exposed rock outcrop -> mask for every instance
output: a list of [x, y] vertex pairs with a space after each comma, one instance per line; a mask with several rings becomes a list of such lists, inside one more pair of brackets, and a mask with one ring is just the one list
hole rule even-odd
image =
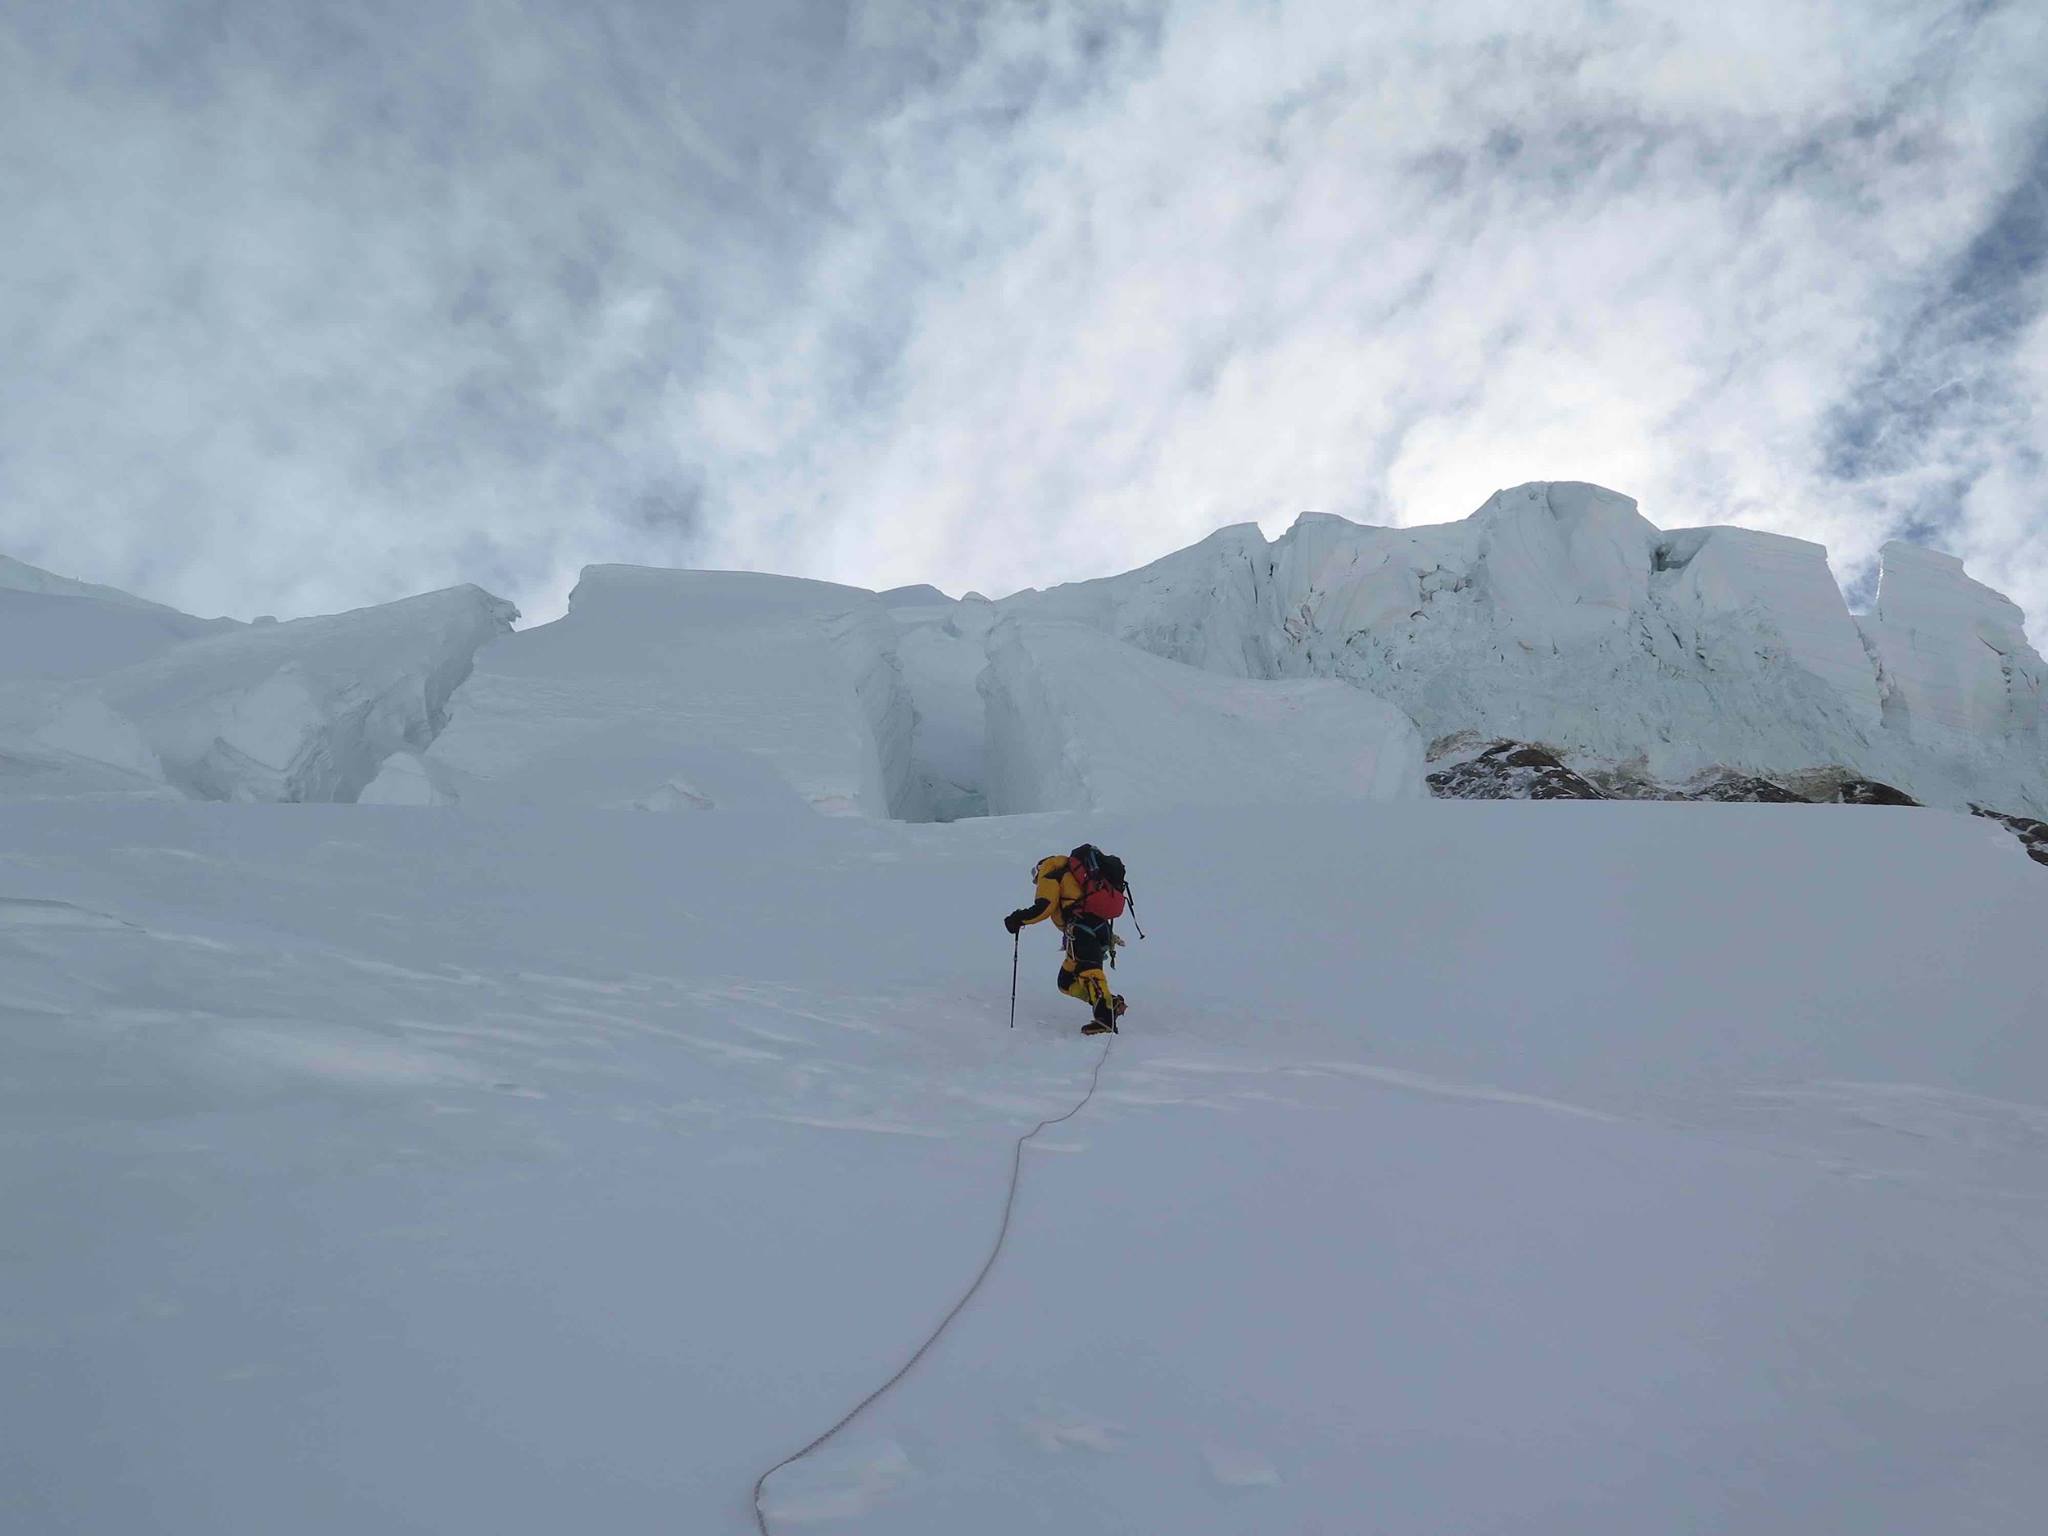
[[1426, 777], [1432, 793], [1441, 798], [1505, 800], [1598, 800], [1611, 798], [1589, 781], [1565, 766], [1554, 754], [1530, 744], [1504, 741], [1490, 744], [1474, 756], [1430, 772]]

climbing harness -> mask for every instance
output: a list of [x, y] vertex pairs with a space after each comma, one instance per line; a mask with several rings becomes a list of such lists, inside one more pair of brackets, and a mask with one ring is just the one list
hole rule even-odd
[[1021, 1176], [1021, 1161], [1024, 1148], [1039, 1132], [1077, 1116], [1095, 1095], [1102, 1070], [1116, 1037], [1113, 1033], [1105, 1036], [1103, 1049], [1094, 1066], [1088, 1089], [1074, 1106], [1062, 1114], [1040, 1121], [1034, 1128], [1017, 1139], [1000, 1224], [992, 1246], [977, 1275], [931, 1333], [889, 1378], [867, 1395], [827, 1430], [759, 1475], [753, 1487], [753, 1505], [759, 1536], [772, 1536], [761, 1502], [765, 1485], [772, 1476], [820, 1448], [908, 1375], [977, 1293], [993, 1269], [1008, 1236]]

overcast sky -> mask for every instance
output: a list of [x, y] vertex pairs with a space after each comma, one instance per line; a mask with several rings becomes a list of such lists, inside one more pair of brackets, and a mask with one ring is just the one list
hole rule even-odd
[[1571, 477], [1626, 491], [1662, 526], [1734, 521], [1822, 540], [1859, 607], [1886, 537], [1949, 548], [2048, 626], [2048, 11], [2039, 0], [1548, 0], [965, 4], [963, 0], [8, 0], [0, 32], [0, 552], [204, 613], [320, 612], [471, 580], [551, 617], [584, 562], [740, 565], [881, 586], [920, 580], [995, 593], [1121, 569], [1248, 518], [1277, 534], [1304, 508], [1405, 525], [1465, 516], [1501, 485]]

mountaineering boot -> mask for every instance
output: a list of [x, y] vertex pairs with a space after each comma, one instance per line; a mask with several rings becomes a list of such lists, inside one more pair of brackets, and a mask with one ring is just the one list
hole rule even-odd
[[1099, 995], [1094, 1005], [1091, 1021], [1081, 1030], [1084, 1035], [1118, 1032], [1116, 1020], [1125, 1010], [1122, 997]]

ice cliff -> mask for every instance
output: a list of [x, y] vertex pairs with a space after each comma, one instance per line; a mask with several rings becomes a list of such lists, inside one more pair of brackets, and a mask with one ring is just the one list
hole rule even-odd
[[2048, 670], [2025, 637], [2021, 610], [2000, 594], [1966, 576], [1955, 557], [1901, 542], [1886, 544], [1875, 612], [1858, 622], [1865, 643], [1877, 663], [1879, 699], [1887, 729], [1933, 753], [1997, 773], [2000, 757], [2031, 758], [2037, 771], [2048, 751], [2043, 705]]
[[1230, 528], [1137, 572], [1008, 598], [1005, 612], [1081, 622], [1155, 654], [1240, 678], [1337, 677], [1400, 706], [1432, 741], [1455, 737], [1539, 741], [1578, 761], [1668, 782], [1718, 769], [1789, 776], [1837, 767], [1902, 785], [1929, 803], [2048, 810], [2043, 670], [2011, 603], [1965, 576], [1953, 558], [1899, 543], [1887, 546], [1877, 613], [1852, 618], [1818, 544], [1732, 526], [1658, 530], [1627, 497], [1589, 485], [1537, 483], [1501, 492], [1460, 523], [1389, 530], [1310, 513], [1270, 544], [1253, 525]]

